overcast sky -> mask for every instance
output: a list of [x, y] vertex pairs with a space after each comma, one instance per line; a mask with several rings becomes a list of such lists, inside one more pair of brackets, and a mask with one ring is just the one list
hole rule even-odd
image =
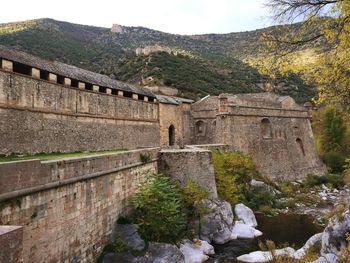
[[242, 31], [265, 27], [271, 25], [269, 21], [267, 10], [263, 7], [264, 0], [55, 0], [13, 0], [11, 1], [3, 1], [1, 4], [2, 13], [0, 17], [0, 23], [4, 23], [39, 18], [52, 18], [58, 20], [90, 25], [105, 27], [110, 27], [114, 23], [127, 26], [142, 26], [166, 32], [182, 34], [223, 33]]

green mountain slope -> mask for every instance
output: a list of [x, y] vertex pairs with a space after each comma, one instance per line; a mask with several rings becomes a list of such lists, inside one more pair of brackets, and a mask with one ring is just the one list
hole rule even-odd
[[[120, 27], [122, 32], [114, 33], [108, 28], [104, 28], [81, 25], [47, 19], [34, 20], [0, 25], [0, 44], [15, 48], [51, 60], [56, 60], [117, 78], [127, 82], [139, 83], [142, 78], [152, 76], [157, 80], [155, 84], [162, 84], [178, 88], [182, 95], [193, 98], [208, 94], [217, 94], [221, 92], [228, 92], [235, 93], [264, 91], [264, 84], [269, 78], [258, 73], [256, 69], [246, 63], [250, 59], [259, 57], [260, 37], [267, 29], [236, 33], [224, 34], [214, 34], [187, 36], [170, 34], [141, 27]], [[292, 95], [299, 103], [308, 100], [314, 95], [314, 90], [303, 82], [297, 74], [280, 80], [282, 85], [276, 85], [275, 89], [278, 93]], [[137, 57], [135, 53], [136, 48], [149, 46], [158, 45], [165, 47], [169, 47], [172, 52], [153, 53]]]

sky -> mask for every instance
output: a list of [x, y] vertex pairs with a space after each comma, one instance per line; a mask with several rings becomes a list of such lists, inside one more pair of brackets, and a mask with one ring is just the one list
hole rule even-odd
[[263, 6], [265, 0], [50, 0], [15, 0], [11, 1], [4, 1], [1, 5], [2, 13], [0, 17], [0, 23], [20, 21], [41, 18], [52, 18], [58, 20], [82, 24], [106, 27], [111, 27], [114, 23], [126, 26], [141, 26], [166, 32], [180, 34], [226, 33], [244, 31], [265, 27], [271, 25], [268, 12]]

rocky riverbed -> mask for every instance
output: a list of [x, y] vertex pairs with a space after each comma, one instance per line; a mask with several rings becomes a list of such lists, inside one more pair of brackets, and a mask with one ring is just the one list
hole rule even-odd
[[[296, 259], [302, 258], [308, 249], [318, 243], [321, 249], [318, 253], [319, 258], [313, 263], [335, 262], [340, 255], [341, 248], [346, 246], [345, 233], [350, 230], [350, 222], [349, 203], [347, 198], [350, 194], [350, 190], [348, 186], [338, 189], [333, 188], [323, 185], [311, 188], [308, 192], [296, 190], [295, 194], [296, 198], [288, 197], [290, 203], [294, 203], [293, 207], [288, 207], [273, 210], [275, 216], [267, 216], [260, 213], [255, 215], [251, 209], [241, 203], [232, 208], [228, 202], [216, 200], [203, 200], [201, 204], [209, 210], [201, 215], [198, 239], [190, 240], [184, 240], [177, 244], [149, 243], [143, 241], [137, 233], [137, 228], [133, 225], [118, 225], [118, 232], [121, 233], [120, 240], [123, 244], [123, 251], [104, 254], [103, 263], [127, 262], [136, 263], [150, 263], [154, 262], [163, 263], [195, 263], [210, 262], [214, 263], [227, 262], [267, 262], [273, 258], [271, 252], [260, 250], [259, 242], [263, 243], [267, 240], [273, 240], [277, 248], [283, 243], [293, 246], [275, 250], [275, 255], [286, 256]], [[255, 181], [254, 184], [265, 187], [262, 182]], [[302, 195], [302, 199], [297, 196]]]

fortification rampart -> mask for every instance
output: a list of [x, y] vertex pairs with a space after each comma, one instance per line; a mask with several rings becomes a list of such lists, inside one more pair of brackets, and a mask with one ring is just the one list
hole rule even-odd
[[[23, 226], [23, 247], [22, 256], [24, 263], [71, 262], [94, 262], [103, 249], [112, 233], [117, 217], [128, 210], [129, 197], [135, 193], [137, 185], [143, 181], [147, 175], [147, 171], [157, 171], [157, 148], [129, 151], [119, 153], [62, 160], [41, 162], [37, 160], [0, 164], [0, 225], [16, 225]], [[145, 163], [140, 160], [141, 154], [149, 155], [150, 161]], [[16, 236], [12, 239], [7, 238], [8, 242], [18, 243], [20, 237]]]
[[130, 98], [91, 90], [81, 89], [12, 72], [0, 71], [0, 131], [2, 138], [0, 142], [0, 153], [24, 153], [88, 151], [118, 148], [154, 147], [159, 145], [159, 130], [158, 103], [141, 100], [135, 96]]

